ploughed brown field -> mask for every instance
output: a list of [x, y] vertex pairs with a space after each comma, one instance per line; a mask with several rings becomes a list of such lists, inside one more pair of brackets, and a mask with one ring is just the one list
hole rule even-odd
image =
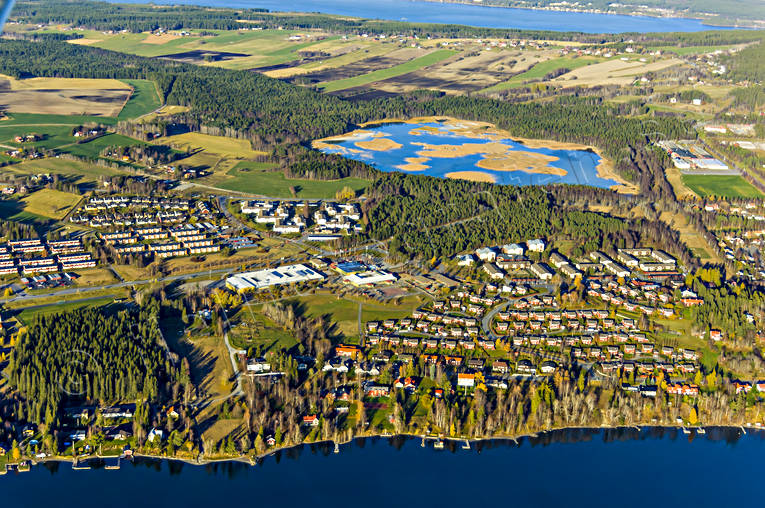
[[386, 69], [406, 62], [424, 55], [429, 52], [427, 50], [415, 48], [401, 48], [381, 56], [375, 56], [367, 58], [338, 67], [320, 70], [314, 72], [297, 75], [286, 80], [302, 84], [314, 84], [327, 82], [359, 76], [382, 69]]
[[0, 105], [10, 112], [64, 115], [82, 115], [116, 117], [122, 109], [132, 93], [130, 89], [29, 89], [21, 90], [0, 91]]

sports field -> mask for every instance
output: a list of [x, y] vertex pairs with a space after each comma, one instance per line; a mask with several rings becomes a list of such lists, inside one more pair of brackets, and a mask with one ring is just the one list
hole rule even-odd
[[701, 197], [749, 198], [762, 198], [763, 194], [740, 176], [698, 175], [683, 175], [682, 180], [684, 184]]

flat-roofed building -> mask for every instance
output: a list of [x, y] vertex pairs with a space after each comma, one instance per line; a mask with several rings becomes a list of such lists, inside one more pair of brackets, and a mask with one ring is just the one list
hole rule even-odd
[[319, 281], [325, 278], [322, 274], [302, 264], [296, 264], [283, 266], [276, 268], [236, 274], [226, 279], [226, 284], [231, 290], [240, 291], [256, 290], [268, 287], [313, 281]]
[[372, 270], [348, 275], [342, 278], [346, 282], [358, 286], [366, 286], [382, 284], [390, 284], [396, 281], [397, 277], [393, 274], [382, 270]]

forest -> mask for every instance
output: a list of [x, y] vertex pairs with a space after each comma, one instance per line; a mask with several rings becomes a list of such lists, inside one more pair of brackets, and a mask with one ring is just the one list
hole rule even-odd
[[113, 312], [103, 308], [87, 308], [47, 315], [38, 315], [19, 337], [7, 370], [10, 382], [20, 396], [17, 407], [18, 419], [55, 426], [60, 420], [64, 406], [96, 402], [103, 404], [142, 400], [156, 402], [164, 400], [168, 392], [166, 386], [177, 378], [178, 370], [168, 353], [158, 328], [159, 306], [158, 301], [150, 300], [138, 309], [127, 309]]
[[742, 81], [760, 84], [765, 80], [765, 69], [762, 64], [765, 59], [765, 41], [761, 40], [759, 43], [750, 45], [744, 49], [734, 54], [727, 57], [724, 61], [730, 67], [729, 76], [735, 81]]
[[368, 199], [364, 207], [370, 235], [379, 240], [392, 238], [389, 249], [392, 255], [406, 258], [419, 257], [425, 259], [453, 255], [483, 246], [525, 241], [531, 238], [542, 237], [550, 241], [564, 240], [574, 246], [564, 254], [580, 256], [598, 249], [629, 248], [641, 245], [663, 246], [688, 266], [697, 266], [697, 261], [678, 234], [663, 222], [656, 220], [628, 220], [579, 209], [575, 206], [561, 204], [568, 201], [569, 186], [529, 187], [498, 186], [481, 183], [396, 173], [383, 173], [367, 190]]

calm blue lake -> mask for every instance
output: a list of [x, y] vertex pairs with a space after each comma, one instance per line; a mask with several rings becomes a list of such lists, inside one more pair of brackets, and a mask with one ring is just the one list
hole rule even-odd
[[[407, 0], [177, 0], [131, 0], [132, 3], [179, 4], [212, 6], [234, 8], [266, 8], [273, 11], [317, 12], [366, 18], [427, 23], [457, 24], [491, 28], [507, 28], [597, 33], [701, 31], [720, 28], [704, 25], [700, 20], [676, 18], [662, 18], [584, 13], [574, 13], [511, 8], [501, 8], [460, 4], [444, 4]], [[127, 0], [109, 0], [119, 3], [128, 3]]]
[[132, 506], [307, 506], [318, 508], [339, 506], [386, 507], [518, 506], [619, 507], [673, 506], [714, 507], [756, 506], [762, 494], [758, 481], [750, 476], [758, 474], [765, 451], [763, 433], [751, 433], [745, 436], [737, 429], [708, 430], [706, 436], [685, 435], [677, 429], [628, 429], [608, 431], [581, 430], [547, 434], [519, 442], [488, 442], [464, 451], [457, 442], [453, 450], [420, 446], [420, 439], [369, 439], [346, 445], [335, 455], [330, 446], [305, 446], [265, 459], [258, 467], [229, 463], [198, 467], [175, 462], [138, 460], [134, 464], [124, 463], [119, 471], [99, 470], [73, 471], [67, 462], [34, 467], [31, 472], [0, 476], [3, 507], [53, 507], [96, 506], [100, 508]]
[[349, 158], [366, 162], [378, 169], [387, 172], [399, 171], [438, 177], [456, 177], [455, 172], [467, 178], [466, 171], [488, 175], [497, 184], [512, 185], [577, 184], [609, 188], [619, 183], [615, 180], [599, 177], [597, 169], [602, 157], [589, 150], [554, 149], [541, 147], [530, 148], [485, 124], [455, 121], [412, 123], [389, 123], [363, 129], [330, 140], [317, 146], [322, 152], [339, 154]]

